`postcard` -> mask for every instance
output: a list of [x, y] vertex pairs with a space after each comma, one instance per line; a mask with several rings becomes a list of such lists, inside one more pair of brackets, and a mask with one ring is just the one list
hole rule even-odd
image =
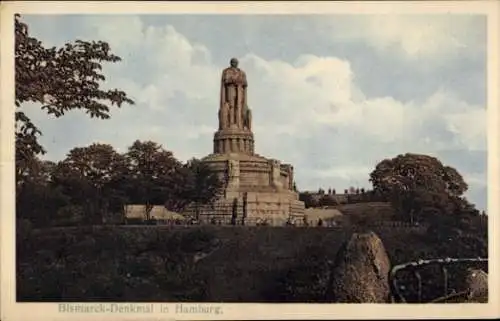
[[451, 317], [494, 317], [500, 313], [498, 289], [499, 129], [499, 4], [493, 1], [395, 2], [15, 2], [2, 5], [1, 229], [1, 320], [102, 320], [143, 319], [166, 320], [336, 319]]

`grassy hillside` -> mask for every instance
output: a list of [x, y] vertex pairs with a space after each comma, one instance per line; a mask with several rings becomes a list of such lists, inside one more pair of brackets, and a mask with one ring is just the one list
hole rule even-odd
[[309, 223], [313, 225], [317, 225], [318, 219], [335, 221], [336, 222], [343, 225], [350, 224], [356, 224], [361, 221], [368, 222], [377, 222], [393, 220], [394, 218], [394, 211], [391, 205], [385, 202], [365, 202], [361, 203], [347, 204], [333, 206], [329, 206], [324, 208], [308, 208], [305, 210]]
[[335, 219], [339, 220], [343, 214], [337, 209], [333, 208], [325, 208], [327, 209], [319, 208], [309, 208], [305, 209], [305, 214], [309, 223], [310, 224], [314, 226], [318, 224], [319, 219], [324, 220], [328, 220]]
[[394, 211], [392, 207], [389, 203], [383, 202], [368, 202], [364, 203], [360, 203], [339, 205], [334, 207], [336, 209], [346, 216], [353, 217], [353, 216], [362, 217], [374, 218], [379, 220], [384, 219], [391, 219], [394, 215]]
[[[242, 301], [250, 302], [277, 301], [321, 301], [323, 288], [319, 281], [329, 266], [342, 242], [353, 232], [348, 229], [320, 228], [227, 227], [216, 226], [188, 227], [117, 227], [54, 228], [19, 232], [17, 248], [17, 296], [19, 301], [220, 301], [229, 302]], [[433, 237], [387, 230], [377, 231], [386, 247], [393, 264], [421, 258], [448, 256], [472, 256], [487, 255], [484, 244], [456, 239], [434, 244]]]

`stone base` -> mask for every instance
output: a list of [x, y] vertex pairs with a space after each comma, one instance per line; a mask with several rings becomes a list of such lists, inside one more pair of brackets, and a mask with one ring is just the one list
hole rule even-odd
[[[244, 198], [245, 192], [237, 191], [231, 191], [226, 193], [226, 198], [219, 199], [212, 207], [206, 207], [198, 209], [200, 220], [206, 223], [227, 224], [231, 224], [233, 213], [233, 207], [236, 211], [236, 225], [256, 225], [260, 223], [266, 223], [273, 226], [284, 226], [287, 221], [301, 221], [304, 216], [304, 203], [296, 199], [296, 194], [286, 192], [282, 193], [264, 192], [246, 192], [247, 198], [245, 211], [245, 203]], [[192, 207], [189, 212], [192, 216], [195, 212]], [[243, 219], [246, 211], [246, 218]]]
[[[269, 159], [254, 153], [238, 153], [229, 152], [225, 153], [212, 153], [201, 160], [225, 183], [224, 192], [220, 199], [211, 207], [198, 208], [198, 216], [200, 220], [213, 223], [230, 224], [234, 212], [236, 212], [236, 224], [254, 225], [265, 220], [269, 225], [282, 226], [288, 221], [303, 220], [305, 209], [304, 203], [298, 199], [298, 193], [293, 190], [293, 168], [288, 164], [282, 164], [277, 160]], [[192, 214], [197, 213], [191, 209]]]
[[[260, 192], [272, 192], [291, 191], [293, 186], [293, 176], [287, 169], [289, 165], [273, 164], [275, 160], [269, 159], [257, 154], [225, 153], [227, 154], [210, 154], [201, 160], [210, 167], [212, 171], [218, 175], [221, 180], [227, 182], [227, 190], [251, 191]], [[230, 173], [229, 163], [234, 161], [237, 168], [234, 174]], [[273, 165], [276, 171], [273, 174]]]

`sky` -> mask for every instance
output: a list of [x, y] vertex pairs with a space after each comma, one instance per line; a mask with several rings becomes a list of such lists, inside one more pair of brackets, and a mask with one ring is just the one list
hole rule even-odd
[[466, 196], [481, 209], [486, 209], [486, 161], [486, 81], [487, 28], [485, 16], [452, 14], [416, 15], [183, 15], [26, 15], [22, 18], [29, 24], [30, 34], [38, 38], [47, 46], [56, 46], [78, 39], [108, 41], [112, 51], [123, 59], [120, 63], [104, 65], [103, 71], [107, 78], [105, 87], [123, 89], [137, 104], [113, 110], [109, 120], [92, 119], [78, 110], [57, 119], [49, 117], [33, 105], [22, 106], [43, 132], [42, 141], [48, 152], [43, 158], [61, 161], [70, 149], [97, 142], [111, 144], [121, 153], [137, 139], [157, 141], [181, 160], [205, 156], [212, 152], [212, 141], [217, 125], [220, 74], [232, 57], [237, 57], [248, 78], [248, 104], [252, 110], [256, 153], [294, 165], [296, 183], [299, 190], [335, 189], [341, 191], [351, 186], [370, 188], [369, 174], [381, 160], [406, 153], [420, 153], [434, 156], [460, 172], [469, 186]]

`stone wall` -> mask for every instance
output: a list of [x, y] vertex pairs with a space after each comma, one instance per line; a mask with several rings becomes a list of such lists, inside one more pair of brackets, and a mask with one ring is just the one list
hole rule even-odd
[[245, 172], [243, 173], [245, 174], [240, 176], [240, 186], [264, 186], [269, 185], [269, 172], [263, 171], [252, 171], [250, 172]]
[[[227, 182], [227, 186], [233, 189], [237, 187], [241, 187], [245, 188], [250, 187], [257, 191], [260, 186], [264, 192], [270, 191], [267, 187], [271, 187], [275, 190], [293, 190], [293, 167], [288, 164], [282, 164], [276, 160], [259, 157], [252, 159], [240, 159], [236, 158], [208, 160], [207, 163], [214, 172], [218, 174], [220, 180]], [[229, 162], [233, 162], [233, 168], [237, 168], [236, 176], [228, 177], [229, 173]]]
[[[266, 221], [271, 225], [284, 225], [290, 217], [295, 218], [302, 219], [305, 210], [303, 203], [297, 200], [295, 194], [287, 192], [282, 193], [270, 192], [247, 192], [246, 212], [245, 225], [251, 225], [255, 224], [259, 221]], [[232, 216], [235, 197], [237, 200], [236, 206], [237, 218], [237, 222], [240, 222], [244, 214], [243, 205], [243, 193], [239, 192], [230, 192], [225, 198], [218, 201], [212, 206], [206, 206], [199, 209], [200, 218], [202, 221], [209, 222], [214, 218], [218, 221], [220, 220], [226, 223], [230, 221]], [[194, 215], [193, 208], [186, 211]]]

